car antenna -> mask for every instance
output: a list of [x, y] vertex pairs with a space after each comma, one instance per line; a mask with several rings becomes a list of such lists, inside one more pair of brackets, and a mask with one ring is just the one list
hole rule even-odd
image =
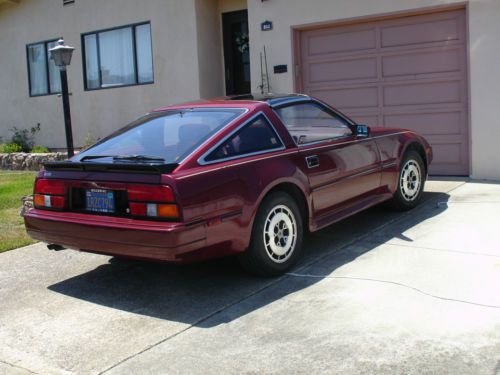
[[269, 93], [271, 92], [271, 88], [269, 82], [269, 76], [268, 69], [267, 58], [266, 49], [265, 45], [263, 46], [264, 50], [264, 56], [265, 66], [266, 74], [265, 72], [267, 87], [267, 93]]
[[261, 83], [258, 87], [260, 90], [261, 94], [264, 94], [264, 80], [263, 63], [263, 55], [261, 51], [260, 53], [260, 63], [261, 79]]

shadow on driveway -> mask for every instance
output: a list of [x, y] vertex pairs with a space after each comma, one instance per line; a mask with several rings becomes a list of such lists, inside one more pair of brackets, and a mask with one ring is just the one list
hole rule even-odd
[[[91, 271], [50, 286], [49, 290], [114, 309], [207, 328], [236, 319], [275, 301], [287, 295], [308, 287], [322, 279], [306, 278], [287, 283], [288, 276], [271, 279], [253, 277], [243, 273], [234, 258], [226, 258], [203, 263], [184, 266], [133, 261], [123, 261], [112, 258], [108, 264], [102, 265]], [[403, 232], [429, 218], [441, 214], [448, 206], [437, 202], [448, 202], [449, 195], [445, 193], [429, 193], [424, 193], [424, 202], [416, 209], [406, 213], [394, 212], [382, 206], [377, 206], [306, 237], [304, 242], [305, 254], [295, 267], [294, 272], [331, 256], [336, 260], [329, 263], [329, 273], [376, 247], [375, 243], [361, 252], [348, 251], [345, 247], [362, 238], [369, 238], [376, 233], [376, 243], [385, 243], [395, 237], [394, 233], [385, 235], [381, 227], [391, 228], [397, 220], [398, 233], [396, 237], [404, 239]], [[273, 285], [277, 286], [262, 293], [250, 303], [239, 303]], [[215, 319], [208, 319], [230, 306], [237, 305], [230, 314], [222, 314]]]

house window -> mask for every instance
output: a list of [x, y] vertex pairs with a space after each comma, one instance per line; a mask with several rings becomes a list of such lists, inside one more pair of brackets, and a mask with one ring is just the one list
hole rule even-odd
[[90, 90], [122, 86], [153, 83], [153, 69], [150, 22], [83, 34], [82, 39], [84, 62], [84, 81], [86, 90]]
[[56, 94], [61, 92], [60, 77], [59, 70], [51, 58], [49, 50], [50, 49], [57, 45], [57, 40], [51, 40], [27, 45], [28, 75], [29, 73], [29, 88], [30, 96], [38, 96], [43, 95]]

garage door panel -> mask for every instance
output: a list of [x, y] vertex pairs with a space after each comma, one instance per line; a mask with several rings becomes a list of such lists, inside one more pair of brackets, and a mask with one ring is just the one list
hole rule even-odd
[[331, 27], [301, 33], [301, 57], [300, 66], [302, 90], [331, 104], [358, 122], [373, 126], [398, 127], [411, 129], [425, 136], [435, 150], [435, 157], [430, 169], [430, 174], [469, 174], [469, 148], [466, 41], [465, 10], [454, 10], [414, 16], [400, 17], [388, 20], [372, 21], [355, 25]]
[[357, 108], [364, 108], [368, 109], [373, 108], [378, 108], [378, 89], [375, 85], [370, 87], [343, 88], [335, 89], [327, 88], [320, 90], [313, 90], [315, 89], [308, 90], [312, 96], [314, 96], [328, 103], [335, 103], [336, 107], [342, 110], [351, 111]]
[[381, 46], [384, 47], [404, 46], [420, 44], [425, 44], [439, 42], [446, 42], [452, 40], [456, 40], [460, 39], [460, 35], [459, 18], [453, 18], [451, 19], [423, 22], [419, 22], [394, 26], [383, 27], [381, 31]]
[[460, 59], [461, 49], [445, 50], [435, 50], [431, 51], [424, 49], [416, 52], [386, 56], [382, 56], [382, 75], [384, 78], [389, 77], [409, 75], [424, 75], [440, 73], [451, 73], [449, 72], [459, 73], [461, 69]]
[[367, 125], [371, 127], [378, 127], [383, 125], [379, 122], [379, 117], [377, 114], [369, 115], [361, 114], [357, 114], [353, 113], [355, 114], [350, 114], [350, 118], [354, 120], [355, 122], [359, 124], [363, 124]]
[[461, 135], [464, 124], [463, 112], [459, 110], [457, 111], [434, 113], [430, 112], [426, 113], [416, 113], [394, 114], [384, 116], [384, 123], [386, 127], [399, 127], [415, 131], [425, 136], [434, 135]]
[[446, 164], [451, 165], [455, 165], [460, 166], [463, 153], [461, 148], [463, 144], [459, 143], [435, 143], [433, 146], [433, 151], [434, 157], [438, 159], [441, 165]]
[[325, 32], [313, 32], [306, 35], [308, 48], [304, 50], [305, 56], [303, 57], [320, 57], [325, 55], [368, 50], [376, 48], [376, 34], [375, 27], [367, 30], [361, 30], [341, 31], [333, 30]]
[[350, 80], [350, 81], [371, 79], [377, 79], [377, 59], [373, 57], [369, 58], [353, 59], [309, 64], [309, 80], [310, 84]]
[[461, 93], [460, 81], [437, 82], [430, 82], [387, 86], [383, 87], [383, 97], [385, 106], [418, 105], [433, 105], [445, 103], [461, 103]]

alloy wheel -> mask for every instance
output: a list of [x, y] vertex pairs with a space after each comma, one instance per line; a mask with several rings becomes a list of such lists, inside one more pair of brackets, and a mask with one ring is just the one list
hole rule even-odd
[[400, 178], [400, 186], [402, 195], [404, 199], [410, 202], [414, 200], [418, 197], [422, 183], [422, 174], [420, 166], [414, 159], [409, 159], [404, 165], [401, 171]]
[[292, 255], [295, 248], [297, 237], [297, 226], [295, 217], [292, 211], [285, 205], [278, 205], [273, 208], [266, 217], [264, 228], [263, 238], [266, 251], [267, 254], [272, 261], [278, 263], [282, 263], [288, 260]]

